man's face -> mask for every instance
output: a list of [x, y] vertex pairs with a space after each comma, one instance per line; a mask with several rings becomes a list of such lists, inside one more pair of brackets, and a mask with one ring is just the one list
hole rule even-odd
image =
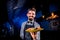
[[34, 19], [36, 15], [35, 16], [35, 11], [30, 10], [30, 12], [29, 10], [27, 14], [28, 18], [28, 19], [32, 19], [33, 20]]

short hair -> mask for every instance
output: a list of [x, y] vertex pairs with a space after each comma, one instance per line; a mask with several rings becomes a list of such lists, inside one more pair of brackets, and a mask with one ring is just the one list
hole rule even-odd
[[27, 10], [30, 11], [31, 10], [36, 12], [36, 9], [35, 8], [31, 8]]

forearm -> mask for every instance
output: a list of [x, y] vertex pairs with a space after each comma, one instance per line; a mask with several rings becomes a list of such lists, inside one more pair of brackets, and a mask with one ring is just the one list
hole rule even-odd
[[21, 39], [24, 39], [24, 33], [23, 29], [21, 29], [20, 34]]

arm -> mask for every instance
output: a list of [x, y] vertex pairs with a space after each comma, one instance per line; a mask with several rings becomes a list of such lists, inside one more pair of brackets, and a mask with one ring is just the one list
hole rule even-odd
[[[35, 39], [40, 40], [40, 31], [35, 33], [34, 32], [30, 32], [31, 36], [32, 36], [33, 40], [37, 40]], [[39, 29], [40, 27], [40, 26], [36, 21], [34, 24], [35, 28]], [[30, 30], [31, 30], [31, 29], [30, 28]]]
[[[40, 40], [40, 32], [41, 31], [37, 32], [36, 37], [37, 40]], [[35, 27], [36, 28], [40, 28], [40, 26], [36, 21], [34, 25]]]
[[23, 23], [22, 23], [20, 32], [20, 36], [23, 40], [24, 38], [24, 30], [26, 22], [25, 22]]

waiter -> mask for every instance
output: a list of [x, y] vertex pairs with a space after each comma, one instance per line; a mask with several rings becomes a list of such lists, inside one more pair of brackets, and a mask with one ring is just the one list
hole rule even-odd
[[41, 26], [35, 21], [36, 13], [36, 9], [34, 8], [30, 8], [32, 9], [28, 9], [28, 13], [27, 14], [28, 20], [22, 23], [20, 33], [20, 37], [24, 40], [40, 40], [40, 31], [36, 33], [31, 32], [29, 33], [25, 31], [26, 29], [33, 28], [39, 28]]

